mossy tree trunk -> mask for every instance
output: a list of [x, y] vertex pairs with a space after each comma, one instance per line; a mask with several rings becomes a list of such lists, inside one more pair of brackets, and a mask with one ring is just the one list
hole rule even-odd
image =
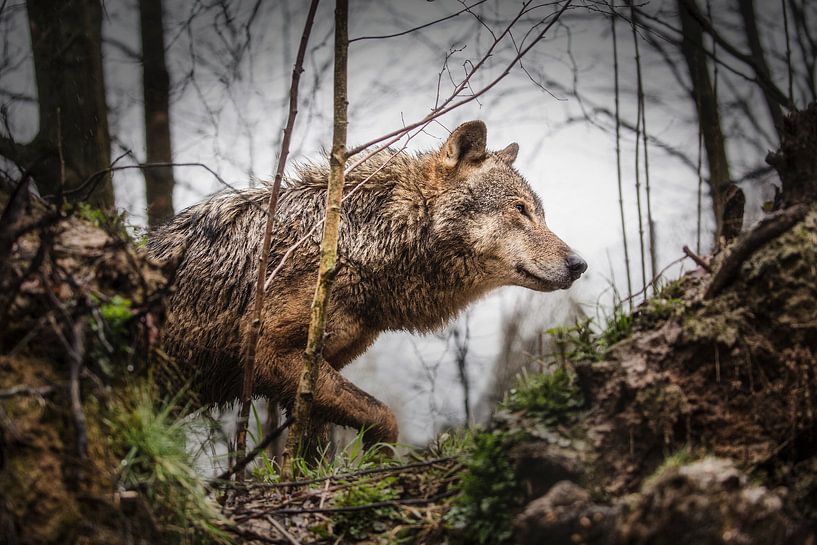
[[312, 439], [321, 434], [315, 433], [318, 427], [312, 421], [312, 410], [319, 369], [323, 351], [326, 316], [329, 308], [331, 291], [336, 272], [337, 251], [344, 180], [344, 169], [346, 161], [347, 113], [348, 0], [337, 0], [335, 12], [334, 108], [333, 144], [330, 159], [330, 170], [327, 190], [325, 218], [317, 283], [311, 310], [311, 317], [303, 367], [294, 408], [295, 423], [290, 433], [289, 448], [290, 453], [310, 453], [314, 447]]

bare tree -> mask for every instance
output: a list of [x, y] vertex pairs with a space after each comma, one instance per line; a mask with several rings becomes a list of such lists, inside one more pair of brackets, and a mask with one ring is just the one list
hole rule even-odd
[[15, 141], [11, 133], [0, 137], [0, 153], [34, 178], [42, 194], [62, 194], [70, 200], [88, 200], [99, 207], [112, 208], [114, 203], [113, 188], [109, 173], [94, 177], [92, 183], [87, 183], [92, 176], [110, 166], [110, 147], [101, 46], [102, 7], [99, 0], [67, 0], [61, 3], [42, 0], [29, 0], [26, 4], [28, 15], [38, 98], [39, 132], [32, 141], [24, 144]]
[[677, 0], [682, 34], [680, 47], [686, 63], [692, 85], [692, 92], [707, 159], [709, 175], [707, 179], [710, 189], [716, 225], [715, 240], [719, 239], [723, 229], [723, 220], [725, 189], [731, 181], [724, 134], [722, 129], [718, 103], [709, 72], [702, 28], [696, 16], [700, 14], [694, 0]]
[[[170, 81], [165, 59], [165, 45], [162, 0], [139, 0], [140, 23], [142, 50], [145, 139], [147, 155], [147, 163], [172, 163], [172, 150], [170, 128]], [[174, 215], [173, 192], [175, 184], [172, 165], [144, 169], [148, 223], [152, 228]]]

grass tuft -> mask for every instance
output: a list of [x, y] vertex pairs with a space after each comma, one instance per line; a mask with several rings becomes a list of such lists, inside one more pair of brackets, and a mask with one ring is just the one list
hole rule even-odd
[[159, 406], [155, 403], [156, 395], [152, 388], [145, 385], [133, 387], [127, 400], [112, 408], [108, 422], [111, 432], [111, 440], [113, 449], [124, 454], [120, 464], [119, 485], [126, 490], [136, 491], [144, 497], [152, 519], [156, 520], [163, 537], [163, 542], [189, 544], [230, 542], [224, 529], [225, 519], [221, 516], [217, 505], [207, 494], [204, 483], [194, 468], [193, 461], [186, 447], [187, 423], [176, 414], [181, 413], [172, 401]]

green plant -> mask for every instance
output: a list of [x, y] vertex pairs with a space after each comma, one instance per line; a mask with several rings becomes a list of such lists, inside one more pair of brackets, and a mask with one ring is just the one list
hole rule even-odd
[[128, 321], [133, 317], [132, 302], [128, 299], [117, 294], [111, 297], [109, 301], [99, 305], [99, 313], [104, 323], [113, 334], [123, 334]]
[[522, 498], [513, 465], [508, 456], [509, 447], [518, 437], [513, 434], [498, 432], [479, 432], [473, 436], [473, 449], [467, 464], [467, 469], [460, 483], [460, 490], [446, 518], [451, 528], [462, 543], [486, 545], [506, 544], [512, 535], [511, 524], [511, 517], [521, 506]]
[[204, 483], [196, 471], [186, 447], [186, 439], [189, 423], [176, 415], [181, 413], [174, 399], [157, 407], [154, 389], [143, 384], [131, 388], [124, 400], [110, 408], [107, 421], [113, 450], [123, 454], [119, 474], [119, 485], [125, 489], [136, 491], [144, 497], [152, 518], [157, 520], [165, 542], [184, 543], [230, 543], [223, 527], [226, 521], [220, 514], [217, 504], [208, 496]]
[[601, 361], [606, 357], [609, 351], [615, 344], [628, 337], [632, 331], [634, 324], [633, 316], [625, 312], [621, 305], [616, 305], [610, 315], [604, 317], [605, 328], [600, 331], [595, 328], [593, 318], [577, 319], [573, 326], [547, 329], [546, 333], [554, 337], [557, 360], [562, 365], [578, 361]]
[[511, 411], [524, 411], [535, 414], [548, 424], [556, 424], [568, 414], [582, 407], [583, 403], [581, 392], [574, 382], [572, 375], [564, 368], [558, 368], [551, 372], [540, 374], [521, 373], [517, 378], [516, 386], [511, 389], [502, 403], [502, 407]]

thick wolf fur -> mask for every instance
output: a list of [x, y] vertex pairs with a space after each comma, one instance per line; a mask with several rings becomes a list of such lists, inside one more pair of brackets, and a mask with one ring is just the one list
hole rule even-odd
[[[511, 165], [519, 148], [514, 143], [498, 153], [485, 150], [486, 128], [481, 121], [461, 125], [438, 151], [413, 155], [400, 154], [384, 164], [392, 154], [384, 151], [351, 173], [346, 180], [346, 195], [355, 190], [343, 203], [336, 279], [327, 320], [326, 341], [315, 400], [316, 416], [327, 422], [367, 429], [366, 442], [397, 440], [397, 425], [392, 410], [345, 379], [339, 370], [367, 349], [383, 330], [431, 331], [444, 325], [469, 303], [501, 285], [521, 285], [540, 291], [567, 288], [584, 270], [585, 264], [545, 226], [542, 204], [527, 183]], [[269, 187], [219, 195], [185, 210], [152, 234], [148, 251], [158, 260], [179, 259], [163, 342], [166, 351], [189, 369], [203, 403], [226, 403], [239, 397], [242, 380], [242, 342], [249, 330], [260, 242], [262, 238]], [[307, 243], [300, 245], [272, 282], [267, 292], [256, 359], [256, 391], [291, 406], [296, 392], [315, 286], [321, 231], [317, 228]], [[328, 171], [325, 165], [300, 166], [295, 177], [282, 190], [274, 224], [268, 271], [274, 269], [287, 250], [323, 218]]]

